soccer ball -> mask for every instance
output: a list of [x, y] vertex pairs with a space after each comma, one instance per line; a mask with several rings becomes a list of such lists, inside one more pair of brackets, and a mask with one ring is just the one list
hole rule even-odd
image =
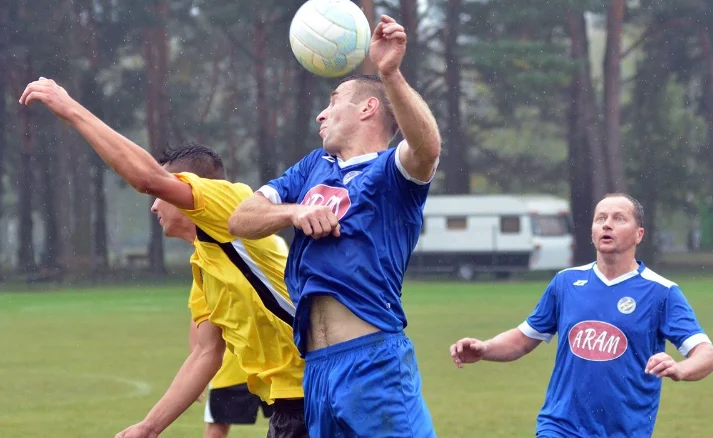
[[363, 61], [367, 54], [371, 35], [371, 31], [367, 18], [358, 6], [349, 0], [309, 0], [299, 8], [292, 20], [289, 31], [289, 38], [292, 51], [301, 65], [311, 72], [319, 76], [331, 78], [343, 76], [352, 71]]

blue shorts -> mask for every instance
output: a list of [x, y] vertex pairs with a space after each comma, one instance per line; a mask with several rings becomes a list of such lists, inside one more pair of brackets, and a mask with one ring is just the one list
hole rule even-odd
[[310, 438], [356, 437], [371, 438], [428, 438], [436, 436], [430, 414], [421, 393], [421, 381], [412, 343], [403, 332], [397, 333], [378, 332], [309, 353], [305, 356], [306, 365], [303, 382], [305, 397], [305, 420], [308, 426]]

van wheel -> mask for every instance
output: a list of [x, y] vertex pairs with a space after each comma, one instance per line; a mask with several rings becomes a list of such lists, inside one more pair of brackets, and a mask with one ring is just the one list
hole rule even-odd
[[458, 276], [461, 280], [470, 281], [474, 279], [476, 275], [475, 270], [472, 265], [467, 264], [463, 264], [458, 266], [457, 271]]

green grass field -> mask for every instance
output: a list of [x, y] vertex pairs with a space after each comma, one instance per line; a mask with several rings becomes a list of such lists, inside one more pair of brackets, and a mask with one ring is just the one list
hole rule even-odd
[[[45, 292], [34, 291], [0, 293], [0, 437], [47, 437], [60, 438], [107, 437], [140, 420], [164, 391], [187, 353], [188, 312], [186, 308], [186, 288], [178, 284], [172, 286], [114, 287]], [[543, 400], [555, 353], [555, 344], [543, 345], [522, 360], [506, 364], [482, 363], [458, 371], [449, 360], [448, 347], [457, 338], [468, 335], [486, 338], [519, 324], [533, 308], [545, 284], [541, 282], [504, 283], [407, 283], [403, 297], [410, 322], [407, 332], [414, 341], [424, 383], [424, 391], [439, 437], [533, 437], [535, 418]], [[709, 436], [709, 406], [713, 404], [713, 378], [697, 383], [665, 383], [655, 436]], [[705, 328], [713, 332], [713, 278], [676, 277]], [[169, 437], [201, 437], [203, 405], [195, 405], [161, 436]], [[265, 437], [265, 419], [256, 426], [236, 429], [231, 436]]]

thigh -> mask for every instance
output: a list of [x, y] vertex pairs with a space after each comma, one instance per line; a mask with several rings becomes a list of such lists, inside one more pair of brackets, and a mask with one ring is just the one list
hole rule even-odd
[[395, 438], [426, 437], [435, 437], [431, 417], [421, 393], [421, 381], [412, 345], [406, 337], [395, 337], [369, 348], [362, 349], [342, 358], [342, 365], [335, 368], [330, 377], [332, 408], [337, 423], [347, 437], [391, 437]]
[[305, 419], [309, 432], [310, 438], [326, 438], [339, 437], [343, 436], [338, 429], [334, 419], [330, 404], [328, 383], [331, 366], [331, 361], [323, 360], [306, 363], [304, 375], [303, 379]]
[[213, 389], [209, 392], [208, 403], [205, 409], [210, 409], [210, 413], [214, 423], [225, 424], [254, 424], [257, 419], [257, 415], [261, 401], [257, 396], [249, 392], [246, 384], [223, 388]]
[[304, 417], [305, 407], [303, 398], [293, 400], [277, 400], [273, 406], [274, 409], [269, 421], [268, 438], [310, 438], [311, 436], [308, 432]]

